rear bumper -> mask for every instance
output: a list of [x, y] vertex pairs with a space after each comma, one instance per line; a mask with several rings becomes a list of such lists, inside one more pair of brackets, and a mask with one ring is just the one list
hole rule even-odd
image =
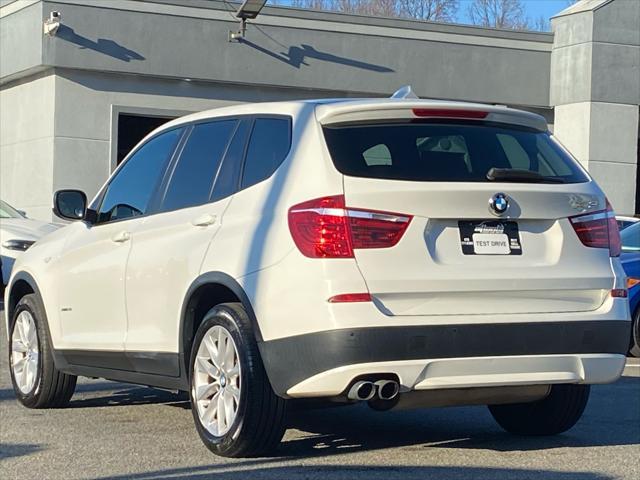
[[263, 342], [258, 345], [273, 388], [280, 395], [286, 397], [318, 397], [340, 395], [359, 374], [390, 373], [398, 375], [403, 391], [435, 388], [458, 388], [489, 386], [564, 383], [604, 383], [615, 381], [623, 371], [629, 340], [631, 322], [622, 320], [435, 325], [358, 328], [349, 328], [312, 333]]

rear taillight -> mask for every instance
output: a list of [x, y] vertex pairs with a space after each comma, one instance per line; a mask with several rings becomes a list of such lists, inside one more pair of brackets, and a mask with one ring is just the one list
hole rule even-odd
[[351, 208], [346, 208], [344, 196], [338, 195], [311, 200], [291, 207], [288, 216], [289, 226], [293, 240], [298, 248], [305, 256], [313, 258], [354, 258], [353, 249], [375, 248], [388, 248], [397, 244], [406, 230], [411, 220], [412, 216], [393, 213]]
[[414, 115], [418, 117], [429, 117], [452, 118], [485, 119], [489, 113], [486, 111], [463, 109], [428, 108], [415, 108], [413, 111]]
[[606, 210], [596, 212], [577, 216], [569, 218], [576, 233], [581, 241], [585, 246], [597, 248], [607, 248], [610, 252], [610, 256], [615, 257], [619, 256], [621, 252], [621, 240], [618, 226], [615, 217], [615, 213], [607, 200], [607, 206]]

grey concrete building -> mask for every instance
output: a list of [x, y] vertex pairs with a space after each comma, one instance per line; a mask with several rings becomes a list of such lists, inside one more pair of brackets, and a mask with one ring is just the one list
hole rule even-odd
[[[239, 28], [231, 4], [215, 0], [0, 0], [0, 197], [36, 218], [51, 219], [51, 193], [60, 188], [80, 188], [93, 196], [125, 154], [148, 130], [170, 118], [191, 112], [240, 102], [335, 96], [387, 96], [404, 84], [411, 84], [419, 97], [507, 104], [544, 114], [560, 139], [601, 183], [619, 213], [638, 213], [638, 123], [640, 96], [640, 2], [633, 0], [583, 0], [552, 19], [554, 33], [515, 32], [464, 26], [295, 10], [287, 8], [267, 8], [249, 26], [244, 42], [228, 42], [229, 32]], [[54, 36], [43, 34], [43, 22], [53, 10], [62, 13], [61, 25]]]

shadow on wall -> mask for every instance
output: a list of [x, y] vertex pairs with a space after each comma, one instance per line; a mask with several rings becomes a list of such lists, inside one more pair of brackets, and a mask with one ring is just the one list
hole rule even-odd
[[56, 37], [77, 45], [82, 49], [89, 49], [103, 54], [122, 61], [129, 62], [132, 60], [145, 60], [145, 57], [132, 50], [125, 47], [112, 40], [100, 38], [95, 41], [78, 34], [71, 28], [64, 25], [61, 25], [56, 35]]
[[308, 44], [301, 44], [301, 46], [292, 46], [288, 47], [288, 51], [277, 53], [250, 41], [246, 39], [240, 39], [239, 42], [280, 61], [299, 69], [303, 66], [309, 66], [305, 59], [314, 59], [360, 69], [382, 73], [394, 72], [394, 70], [385, 66], [369, 63], [320, 51]]
[[[287, 52], [278, 53], [245, 39], [240, 39], [239, 43], [243, 44], [293, 67], [299, 69], [303, 66], [309, 66], [305, 59], [313, 59], [359, 69], [382, 73], [394, 72], [394, 70], [386, 66], [366, 62], [321, 51], [310, 45], [304, 44], [297, 46], [289, 46]], [[112, 40], [100, 38], [95, 41], [89, 38], [76, 33], [74, 29], [65, 25], [61, 25], [57, 33], [56, 37], [74, 44], [83, 49], [89, 49], [122, 61], [129, 62], [133, 60], [143, 61], [145, 57], [138, 53], [123, 46]]]

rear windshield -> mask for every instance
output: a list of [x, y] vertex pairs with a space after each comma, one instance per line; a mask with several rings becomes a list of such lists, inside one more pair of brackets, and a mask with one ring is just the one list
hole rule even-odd
[[[324, 126], [324, 134], [329, 150], [337, 169], [343, 174], [358, 177], [418, 181], [451, 182], [488, 182], [487, 174], [491, 168], [523, 170], [539, 174], [541, 183], [579, 183], [588, 181], [588, 177], [562, 149], [551, 140], [549, 134], [530, 129], [487, 123], [439, 123], [395, 123]], [[519, 180], [511, 178], [511, 182]]]

